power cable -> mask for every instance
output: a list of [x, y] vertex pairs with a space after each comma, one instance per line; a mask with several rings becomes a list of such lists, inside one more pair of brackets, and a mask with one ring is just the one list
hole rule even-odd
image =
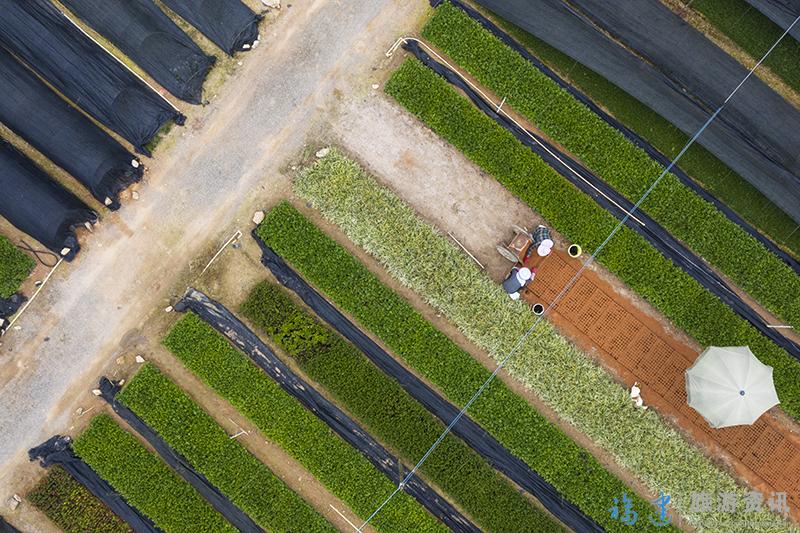
[[692, 137], [635, 204], [631, 210], [627, 212], [606, 238], [597, 248], [553, 300], [541, 315], [536, 318], [533, 324], [517, 341], [513, 347], [489, 376], [454, 418], [438, 438], [396, 488], [357, 529], [359, 533], [394, 497], [414, 475], [453, 428], [496, 377], [500, 371], [525, 343], [545, 317], [560, 301], [575, 284], [583, 272], [588, 267], [633, 214], [671, 170], [685, 153], [723, 110], [727, 104], [754, 72], [800, 20], [799, 15], [757, 63], [753, 66], [742, 80]]

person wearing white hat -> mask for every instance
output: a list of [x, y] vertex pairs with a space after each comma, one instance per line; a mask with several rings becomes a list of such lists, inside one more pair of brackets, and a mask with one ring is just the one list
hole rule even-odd
[[514, 267], [507, 278], [503, 282], [503, 287], [512, 299], [517, 300], [520, 298], [519, 291], [529, 283], [533, 278], [534, 274], [529, 268], [525, 267], [520, 268]]
[[554, 243], [551, 237], [549, 229], [543, 225], [539, 225], [531, 236], [532, 238], [532, 244], [531, 246], [536, 248], [537, 253], [540, 257], [544, 257], [550, 254], [554, 245]]

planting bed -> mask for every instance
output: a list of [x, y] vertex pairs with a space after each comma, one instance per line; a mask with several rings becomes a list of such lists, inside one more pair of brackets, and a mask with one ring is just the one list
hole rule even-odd
[[[309, 376], [332, 393], [341, 404], [362, 421], [370, 432], [403, 454], [405, 458], [414, 461], [421, 457], [445, 428], [392, 379], [370, 363], [359, 351], [292, 301], [284, 291], [275, 285], [265, 282], [254, 287], [243, 307], [243, 313], [289, 355], [293, 357]], [[447, 436], [419, 471], [450, 495], [486, 531], [561, 531], [560, 526], [549, 516], [534, 506], [511, 485], [493, 470], [480, 456], [452, 434]]]
[[[415, 60], [408, 60], [395, 72], [385, 89], [437, 133], [456, 146], [470, 159], [543, 216], [566, 237], [590, 250], [595, 249], [617, 224], [614, 218], [587, 196], [577, 190], [510, 134], [449, 87], [446, 82]], [[763, 362], [775, 367], [774, 377], [783, 408], [794, 417], [800, 417], [800, 364], [738, 316], [718, 299], [651, 247], [642, 237], [624, 226], [596, 259], [701, 344], [722, 346], [749, 345]]]
[[[637, 310], [632, 303], [591, 270], [586, 270], [576, 284], [572, 286], [550, 316], [553, 322], [594, 349], [606, 365], [629, 382], [638, 381], [648, 403], [653, 404], [663, 415], [667, 415], [698, 441], [718, 445], [732, 457], [732, 466], [752, 487], [765, 493], [786, 492], [792, 509], [797, 510], [800, 503], [800, 438], [768, 413], [749, 426], [739, 426], [715, 430], [694, 410], [687, 405], [684, 373], [695, 361], [700, 353], [682, 342], [656, 321]], [[581, 263], [562, 252], [555, 252], [542, 261], [536, 279], [522, 295], [530, 303], [549, 305], [576, 273]], [[714, 446], [710, 446], [705, 453], [715, 457]]]
[[[371, 514], [377, 504], [376, 495], [390, 494], [396, 486], [356, 450], [336, 435], [329, 427], [284, 390], [221, 335], [194, 314], [188, 314], [174, 326], [164, 343], [187, 367], [255, 424], [265, 436], [283, 448], [338, 497], [363, 518]], [[377, 531], [398, 531], [411, 527], [419, 531], [440, 531], [444, 529], [405, 493], [400, 493], [371, 523]]]
[[76, 454], [84, 460], [124, 498], [133, 506], [153, 521], [158, 528], [165, 532], [186, 532], [233, 533], [237, 530], [224, 520], [196, 491], [143, 446], [135, 437], [121, 428], [107, 415], [98, 415], [75, 441], [73, 445]]
[[131, 528], [64, 470], [61, 466], [56, 465], [51, 467], [43, 480], [27, 495], [27, 499], [66, 533], [85, 533], [90, 531], [94, 533], [127, 533], [132, 532]]
[[34, 261], [4, 237], [0, 235], [0, 299], [11, 297], [17, 291], [24, 280], [29, 276], [35, 265]]
[[[447, 3], [437, 9], [423, 29], [423, 35], [494, 92], [504, 96], [512, 107], [575, 155], [591, 170], [632, 201], [636, 201], [664, 168], [613, 127], [606, 123], [515, 51], [507, 46], [459, 9]], [[669, 173], [641, 208], [778, 317], [800, 328], [800, 277], [787, 265], [713, 206], [681, 183], [676, 176]]]
[[[689, 137], [661, 116], [609, 81], [570, 57], [509, 22], [497, 17], [492, 17], [505, 32], [548, 65], [559, 72], [560, 76], [611, 113], [618, 120], [669, 158], [673, 158], [688, 141]], [[776, 242], [791, 250], [795, 257], [800, 256], [800, 233], [794, 231], [798, 224], [773, 204], [760, 192], [701, 145], [695, 144], [681, 157], [680, 166], [697, 182]]]
[[[377, 258], [396, 279], [416, 292], [463, 331], [468, 338], [499, 359], [534, 320], [527, 306], [512, 301], [448, 240], [424, 222], [394, 194], [380, 186], [357, 165], [335, 151], [318, 164], [304, 171], [295, 182], [295, 192], [338, 226], [355, 242]], [[653, 412], [639, 413], [632, 407], [625, 389], [611, 381], [608, 375], [543, 322], [535, 338], [529, 339], [507, 367], [508, 372], [537, 394], [562, 417], [608, 451], [654, 491], [662, 490], [671, 495], [674, 507], [695, 526], [728, 531], [747, 515], [719, 513], [699, 514], [690, 512], [689, 494], [696, 490], [741, 491], [730, 476], [716, 467]], [[306, 277], [428, 379], [457, 404], [463, 404], [489, 372], [440, 333], [366, 269], [290, 207], [282, 204], [268, 216], [259, 233]], [[593, 484], [576, 465], [586, 461], [585, 453], [571, 452], [572, 445], [552, 440], [536, 422], [536, 412], [496, 381], [469, 413], [507, 447], [529, 464], [536, 459], [555, 474], [565, 468], [564, 479], [577, 484], [573, 490], [591, 493], [595, 501], [604, 499], [605, 484]], [[543, 442], [541, 451], [530, 443]]]
[[130, 409], [155, 431], [196, 470], [265, 530], [314, 532], [321, 531], [336, 531], [319, 514], [290, 489], [265, 466], [254, 457], [238, 441], [230, 439], [227, 433], [181, 389], [167, 378], [154, 365], [145, 365], [118, 396], [119, 401]]

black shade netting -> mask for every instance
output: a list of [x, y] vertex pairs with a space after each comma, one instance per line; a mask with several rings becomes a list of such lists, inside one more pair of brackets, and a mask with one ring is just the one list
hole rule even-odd
[[251, 49], [259, 38], [258, 22], [262, 18], [238, 0], [162, 0], [165, 5], [194, 27], [230, 56], [236, 52]]
[[94, 222], [97, 218], [97, 214], [66, 189], [51, 178], [34, 163], [5, 140], [0, 140], [0, 215], [17, 228], [35, 239], [52, 251], [68, 260], [72, 260], [80, 248], [74, 229], [86, 222]]
[[203, 82], [215, 60], [215, 56], [208, 56], [162, 11], [150, 0], [65, 0], [61, 3], [99, 33], [109, 40], [173, 95], [185, 101], [196, 104], [201, 102]]
[[0, 121], [57, 165], [65, 170], [89, 190], [96, 199], [111, 209], [119, 208], [118, 194], [129, 185], [141, 179], [144, 168], [133, 155], [87, 117], [56, 94], [33, 73], [4, 49], [0, 47], [0, 95]]
[[[745, 0], [782, 29], [787, 29], [800, 14], [800, 0]], [[800, 22], [791, 29], [790, 33], [796, 40], [800, 41]]]
[[10, 524], [7, 522], [5, 520], [1, 515], [0, 517], [0, 533], [19, 533], [19, 531]]
[[185, 118], [167, 101], [151, 89], [148, 85], [85, 34], [47, 0], [0, 0], [0, 43], [17, 56], [76, 105], [132, 143], [139, 152], [148, 153], [145, 146], [168, 121], [172, 120], [181, 125]]
[[[587, 18], [645, 59], [709, 109], [714, 110], [722, 104], [731, 92], [747, 75], [748, 69], [708, 39], [658, 0], [602, 0], [572, 0], [571, 4], [580, 10]], [[791, 105], [756, 76], [752, 76], [727, 105], [725, 111], [716, 119], [726, 123], [744, 139], [765, 155], [796, 175], [800, 175], [800, 112]]]
[[[564, 53], [605, 78], [662, 116], [688, 135], [696, 133], [713, 112], [680, 84], [610, 38], [579, 12], [559, 0], [540, 0], [534, 3], [526, 0], [475, 0], [480, 4]], [[698, 142], [759, 190], [781, 209], [800, 223], [800, 179], [788, 168], [765, 153], [756, 143], [756, 138], [726, 120], [716, 120], [699, 137]], [[741, 79], [726, 89], [731, 92]], [[725, 119], [728, 108], [720, 116]], [[763, 139], [759, 139], [759, 146], [764, 146]]]

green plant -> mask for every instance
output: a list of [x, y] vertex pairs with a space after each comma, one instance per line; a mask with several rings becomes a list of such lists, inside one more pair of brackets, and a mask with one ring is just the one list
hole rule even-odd
[[[446, 3], [436, 10], [423, 29], [423, 35], [494, 92], [504, 96], [508, 104], [576, 156], [589, 168], [634, 203], [662, 171], [663, 167], [531, 64], [458, 8]], [[800, 279], [791, 268], [713, 206], [684, 185], [673, 174], [668, 174], [642, 205], [643, 210], [775, 315], [800, 329]]]
[[133, 378], [117, 398], [137, 414], [202, 475], [265, 530], [309, 532], [336, 531], [319, 514], [288, 487], [238, 441], [230, 439], [225, 430], [182, 390], [165, 376], [154, 365], [146, 364]]
[[49, 470], [47, 474], [27, 496], [28, 500], [48, 517], [62, 530], [66, 533], [128, 533], [132, 532], [131, 528], [70, 475], [62, 466], [54, 465]]
[[158, 528], [166, 532], [204, 532], [213, 533], [228, 532], [233, 533], [237, 530], [227, 522], [184, 480], [176, 474], [156, 456], [145, 448], [134, 436], [118, 426], [110, 416], [102, 414], [95, 417], [87, 428], [73, 443], [74, 452], [114, 488], [125, 500], [153, 521]]
[[[361, 420], [369, 432], [399, 451], [408, 460], [416, 462], [443, 431], [444, 426], [389, 377], [385, 375], [360, 352], [336, 333], [315, 320], [278, 286], [263, 281], [254, 288], [242, 307], [243, 314], [269, 336], [289, 355], [297, 359], [306, 374], [333, 394], [340, 403]], [[421, 473], [440, 487], [486, 531], [561, 531], [561, 527], [548, 515], [534, 506], [502, 477], [481, 457], [452, 434], [447, 436], [421, 469]], [[293, 335], [286, 336], [287, 324]]]
[[0, 298], [7, 298], [13, 295], [17, 291], [24, 280], [29, 276], [35, 265], [34, 261], [4, 237], [0, 235]]
[[[371, 514], [380, 499], [394, 491], [395, 485], [357, 451], [342, 440], [323, 422], [306, 409], [222, 336], [193, 314], [186, 314], [172, 329], [163, 343], [188, 368], [251, 421], [266, 437], [280, 446], [300, 463], [332, 493], [350, 506], [363, 519]], [[445, 527], [439, 523], [408, 495], [401, 491], [371, 523], [376, 530], [391, 532], [407, 530], [424, 531], [446, 531]]]
[[[470, 159], [544, 217], [567, 238], [589, 250], [595, 249], [616, 225], [616, 219], [586, 195], [575, 188], [508, 132], [476, 108], [438, 76], [415, 60], [407, 60], [394, 74], [385, 87], [387, 91], [432, 129], [459, 149]], [[774, 378], [783, 410], [800, 420], [800, 363], [768, 339], [692, 278], [665, 258], [643, 238], [624, 226], [598, 256], [597, 260], [702, 345], [728, 346], [749, 345], [761, 360], [774, 368]]]
[[[494, 358], [502, 358], [534, 320], [527, 306], [514, 302], [450, 242], [389, 190], [379, 185], [356, 164], [334, 149], [326, 158], [302, 172], [295, 183], [295, 192], [340, 228], [356, 244], [378, 259], [395, 279], [416, 292]], [[719, 531], [735, 531], [746, 514], [691, 513], [688, 498], [692, 491], [740, 491], [731, 476], [720, 470], [652, 411], [642, 413], [633, 409], [625, 390], [545, 322], [510, 362], [508, 373], [545, 401], [564, 421], [573, 424], [655, 492], [662, 490], [672, 496], [673, 506], [697, 528]], [[410, 305], [383, 284], [359, 262], [286, 203], [273, 209], [258, 230], [260, 236], [339, 306], [352, 315], [455, 403], [462, 405], [488, 376], [490, 372], [428, 323]], [[588, 468], [595, 464], [586, 452], [546, 421], [528, 404], [496, 379], [468, 413], [502, 443], [571, 499], [583, 493], [592, 493], [595, 502], [605, 502], [617, 482], [601, 468]], [[776, 518], [774, 530], [787, 529]]]
[[[759, 59], [767, 52], [783, 33], [782, 29], [744, 0], [696, 0], [690, 3], [691, 8], [701, 13], [706, 19], [746, 52], [755, 60]], [[774, 49], [764, 63], [768, 67], [796, 91], [800, 91], [800, 43], [790, 36], [783, 39]]]

